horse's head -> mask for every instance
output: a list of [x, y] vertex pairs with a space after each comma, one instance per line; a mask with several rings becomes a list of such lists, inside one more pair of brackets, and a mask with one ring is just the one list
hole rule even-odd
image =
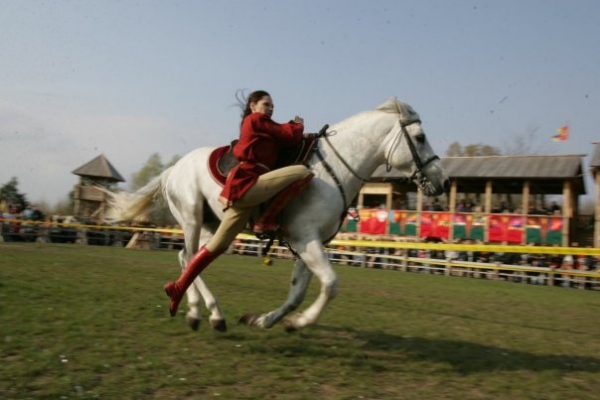
[[389, 111], [390, 106], [394, 106], [396, 111], [400, 116], [397, 123], [390, 133], [385, 143], [385, 152], [387, 169], [394, 167], [400, 170], [410, 169], [409, 178], [416, 183], [427, 196], [437, 196], [448, 190], [450, 183], [439, 158], [433, 150], [422, 128], [419, 116], [409, 105], [394, 98], [393, 103], [387, 102], [377, 108], [383, 111]]

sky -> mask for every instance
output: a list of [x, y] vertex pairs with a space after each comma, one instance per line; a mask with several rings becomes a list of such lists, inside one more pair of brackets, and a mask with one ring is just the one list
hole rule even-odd
[[[584, 154], [584, 171], [589, 175], [589, 156], [600, 135], [597, 125], [600, 106], [600, 4], [598, 0], [508, 0], [496, 1], [454, 0], [389, 1], [321, 0], [202, 1], [137, 0], [67, 1], [0, 0], [0, 186], [17, 176], [20, 190], [31, 201], [52, 204], [65, 199], [79, 179], [70, 172], [103, 153], [127, 181], [120, 187], [128, 188], [133, 176], [155, 152], [165, 161], [203, 146], [225, 145], [238, 136], [240, 111], [236, 106], [235, 91], [263, 89], [271, 92], [275, 105], [274, 119], [283, 123], [297, 114], [305, 118], [306, 132], [317, 132], [325, 123], [333, 124], [395, 96], [411, 105], [420, 115], [433, 148], [442, 157], [451, 143], [492, 145], [506, 151], [525, 136], [538, 154]], [[565, 123], [570, 127], [570, 139], [562, 143], [550, 140]], [[596, 192], [588, 175], [586, 186], [590, 197]]]

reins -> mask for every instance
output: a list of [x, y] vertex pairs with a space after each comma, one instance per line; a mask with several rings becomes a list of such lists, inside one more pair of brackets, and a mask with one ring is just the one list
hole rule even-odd
[[[357, 174], [354, 170], [345, 160], [331, 143], [325, 133], [324, 132], [322, 137], [323, 137], [329, 146], [333, 151], [334, 153], [347, 169], [357, 178], [363, 183], [369, 182], [368, 181], [368, 179], [363, 178]], [[321, 132], [323, 132], [323, 128], [319, 133], [319, 137], [321, 137]], [[325, 161], [324, 160], [320, 154], [319, 158], [323, 161]], [[324, 126], [325, 130], [327, 129]], [[319, 156], [320, 152], [318, 152]], [[328, 127], [328, 125], [325, 126]]]

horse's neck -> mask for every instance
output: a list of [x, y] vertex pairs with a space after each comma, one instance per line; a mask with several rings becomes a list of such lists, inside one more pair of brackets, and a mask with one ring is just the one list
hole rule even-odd
[[346, 193], [346, 202], [350, 202], [357, 195], [365, 180], [370, 179], [377, 167], [383, 164], [385, 159], [383, 153], [384, 144], [389, 129], [384, 124], [368, 121], [347, 121], [337, 126], [333, 126], [332, 130], [338, 133], [329, 137], [330, 143], [351, 168], [354, 172], [350, 171], [328, 145], [326, 145], [327, 155], [326, 159], [343, 185]]

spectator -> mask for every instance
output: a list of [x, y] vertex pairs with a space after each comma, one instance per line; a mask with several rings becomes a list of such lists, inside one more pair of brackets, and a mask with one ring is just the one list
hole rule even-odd
[[561, 207], [557, 205], [557, 204], [554, 200], [551, 204], [551, 205], [548, 210], [548, 214], [553, 215], [560, 215], [561, 213]]
[[43, 221], [44, 219], [44, 214], [39, 209], [37, 205], [33, 205], [32, 207], [32, 211], [31, 218], [33, 221]]
[[[560, 267], [561, 270], [569, 271], [574, 269], [574, 259], [572, 255], [565, 255], [562, 260]], [[562, 274], [561, 279], [562, 277], [562, 281], [561, 286], [564, 287], [571, 287], [572, 279], [572, 275], [568, 274]]]

